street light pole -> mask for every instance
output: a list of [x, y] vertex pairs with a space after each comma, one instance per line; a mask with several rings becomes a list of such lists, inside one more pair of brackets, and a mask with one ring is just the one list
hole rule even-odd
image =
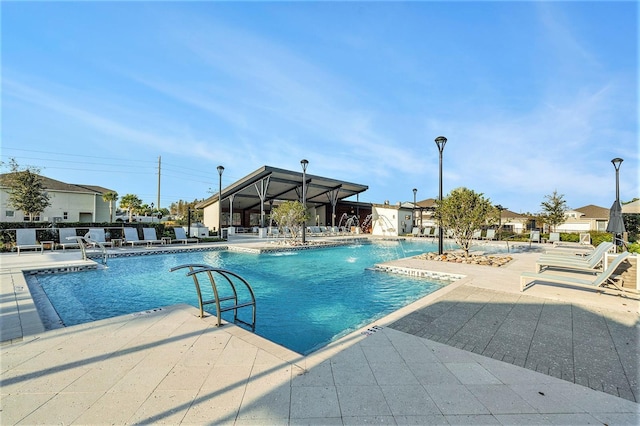
[[[304, 159], [300, 161], [303, 171], [302, 194], [302, 201], [304, 209], [305, 215], [306, 217], [306, 169], [308, 165], [308, 160]], [[306, 220], [302, 225], [302, 243], [305, 244], [306, 242]]]
[[414, 228], [416, 225], [417, 227], [417, 219], [415, 214], [416, 206], [416, 198], [417, 190], [415, 187], [413, 190], [414, 199], [413, 204], [413, 211], [412, 220]]
[[[443, 136], [440, 136], [434, 139], [439, 151], [439, 204], [441, 205], [443, 198], [443, 182], [442, 176], [443, 152], [445, 145], [447, 141], [447, 138]], [[441, 255], [443, 254], [443, 229], [442, 218], [440, 218], [439, 224], [438, 247], [438, 254]]]
[[218, 196], [219, 194], [218, 207], [218, 232], [219, 238], [222, 238], [222, 234], [221, 230], [222, 220], [221, 215], [222, 217], [222, 207], [221, 202], [222, 204], [221, 189], [221, 181], [224, 168], [221, 164], [217, 168], [217, 170], [219, 174], [219, 191]]

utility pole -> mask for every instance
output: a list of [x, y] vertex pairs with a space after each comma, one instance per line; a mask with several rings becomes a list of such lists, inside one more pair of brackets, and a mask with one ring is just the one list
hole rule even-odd
[[161, 156], [159, 156], [158, 159], [158, 173], [157, 192], [157, 203], [156, 203], [158, 211], [160, 210], [160, 195], [161, 175]]

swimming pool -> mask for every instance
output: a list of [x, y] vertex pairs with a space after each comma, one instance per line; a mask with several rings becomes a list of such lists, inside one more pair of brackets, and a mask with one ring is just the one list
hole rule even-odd
[[[37, 276], [39, 282], [64, 324], [68, 326], [180, 303], [198, 306], [192, 279], [185, 275], [186, 269], [170, 273], [169, 268], [188, 263], [203, 263], [238, 273], [250, 283], [256, 296], [257, 312], [255, 333], [301, 354], [307, 354], [356, 329], [372, 322], [443, 287], [447, 282], [400, 276], [369, 270], [374, 264], [435, 250], [434, 243], [400, 241], [387, 242], [265, 254], [251, 254], [228, 251], [211, 251], [128, 257], [110, 259], [107, 269]], [[250, 309], [240, 309], [240, 318], [248, 320], [251, 313]], [[233, 317], [223, 315], [224, 320], [231, 321]]]

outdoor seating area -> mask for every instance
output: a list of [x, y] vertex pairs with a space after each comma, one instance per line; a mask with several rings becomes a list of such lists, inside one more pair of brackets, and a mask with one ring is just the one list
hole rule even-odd
[[[606, 288], [611, 289], [622, 294], [626, 293], [622, 286], [614, 275], [614, 273], [625, 259], [631, 254], [626, 252], [616, 256], [611, 262], [606, 269], [596, 275], [593, 279], [581, 278], [578, 274], [566, 275], [555, 275], [545, 272], [525, 272], [521, 273], [520, 291], [523, 291], [537, 283], [542, 284], [546, 283], [566, 285], [576, 287], [593, 289], [601, 291]], [[562, 269], [567, 269], [579, 272], [589, 269], [582, 266], [576, 268], [573, 264], [567, 263], [562, 265]]]

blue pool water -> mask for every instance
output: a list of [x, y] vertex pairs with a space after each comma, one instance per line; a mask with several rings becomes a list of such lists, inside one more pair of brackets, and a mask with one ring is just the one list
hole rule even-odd
[[[431, 243], [398, 241], [268, 254], [251, 254], [222, 251], [179, 253], [110, 259], [107, 269], [64, 274], [41, 275], [37, 279], [66, 326], [73, 325], [180, 303], [198, 306], [192, 278], [186, 276], [186, 269], [170, 273], [169, 268], [188, 263], [203, 263], [235, 272], [247, 280], [255, 292], [257, 308], [256, 333], [301, 354], [307, 354], [356, 329], [374, 321], [442, 287], [445, 283], [378, 272], [369, 270], [374, 264], [438, 249]], [[251, 309], [240, 309], [240, 318], [249, 321]], [[233, 317], [225, 315], [223, 319], [230, 321]], [[216, 309], [211, 306], [209, 312], [214, 313]], [[241, 293], [240, 300], [248, 300]]]

